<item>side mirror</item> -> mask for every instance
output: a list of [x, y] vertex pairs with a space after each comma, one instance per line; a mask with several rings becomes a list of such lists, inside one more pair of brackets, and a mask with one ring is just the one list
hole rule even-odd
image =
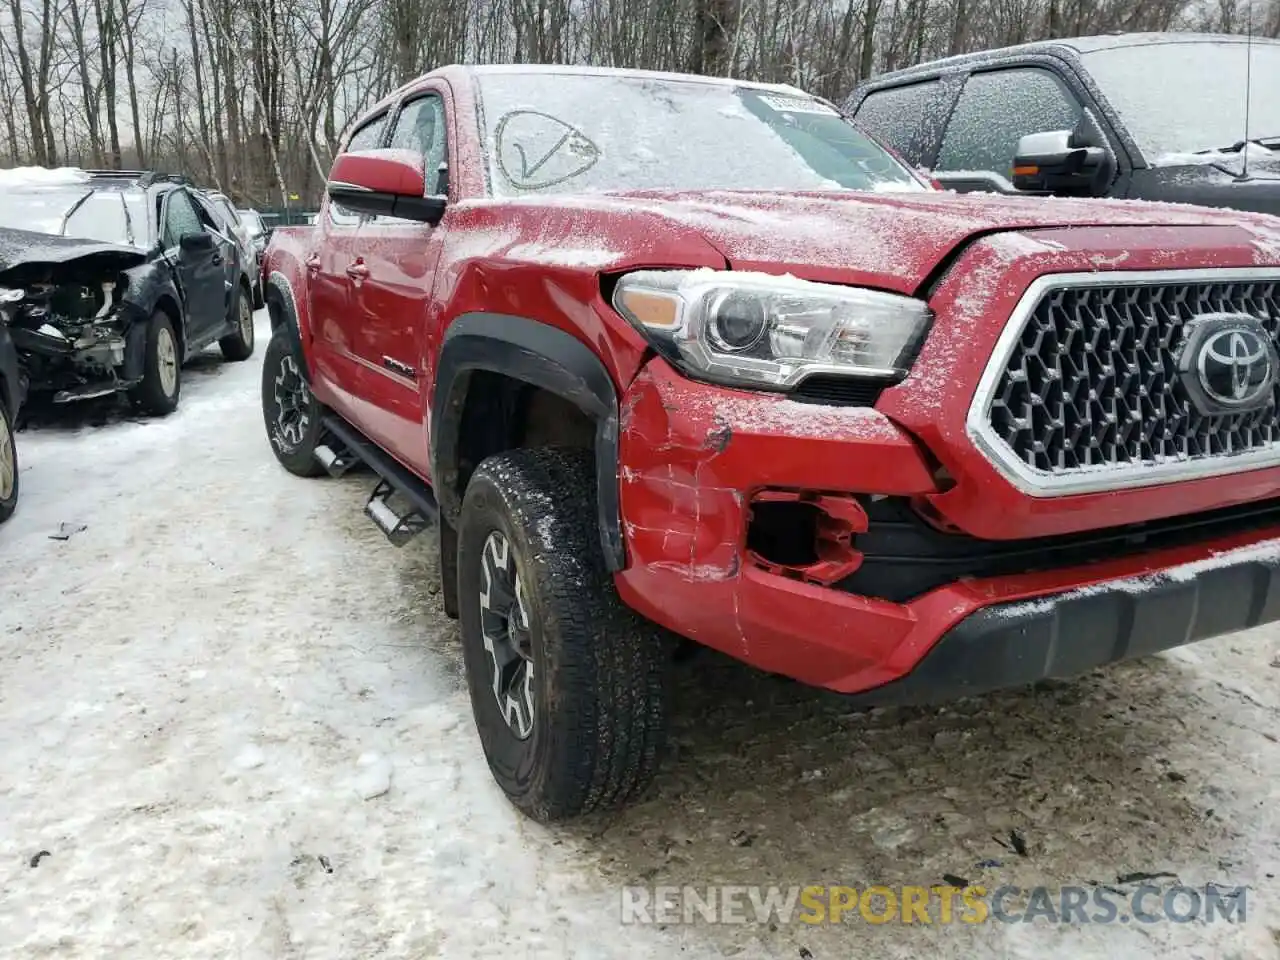
[[179, 249], [182, 254], [198, 254], [213, 251], [216, 247], [216, 240], [212, 235], [205, 231], [194, 233], [189, 233], [182, 236], [179, 241]]
[[426, 175], [422, 156], [412, 151], [393, 149], [377, 149], [342, 154], [337, 158], [329, 175], [326, 192], [331, 201], [353, 212], [376, 215], [388, 215], [434, 225], [439, 222], [445, 211], [447, 200], [441, 196], [426, 196]]
[[1099, 196], [1105, 194], [1116, 172], [1115, 159], [1093, 114], [1087, 108], [1074, 129], [1045, 132], [1027, 135], [1020, 139], [1013, 165], [1013, 184], [1019, 191], [1070, 196]]

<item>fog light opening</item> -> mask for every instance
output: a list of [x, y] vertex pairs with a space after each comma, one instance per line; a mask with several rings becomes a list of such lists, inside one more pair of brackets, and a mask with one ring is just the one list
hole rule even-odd
[[762, 491], [752, 498], [747, 534], [747, 555], [751, 563], [772, 573], [826, 586], [852, 574], [862, 564], [862, 554], [854, 548], [854, 536], [867, 530], [867, 516], [857, 499], [849, 495], [831, 495], [808, 491]]

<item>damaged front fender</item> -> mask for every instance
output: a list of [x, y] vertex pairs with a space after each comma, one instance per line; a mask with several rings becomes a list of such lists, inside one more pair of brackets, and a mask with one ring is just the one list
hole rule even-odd
[[[918, 497], [937, 490], [931, 466], [915, 440], [886, 416], [872, 408], [831, 406], [798, 402], [781, 395], [730, 389], [689, 380], [657, 357], [646, 364], [624, 395], [620, 410], [619, 475], [623, 527], [629, 564], [615, 579], [628, 604], [667, 627], [731, 655], [748, 656], [755, 640], [771, 634], [743, 584], [766, 577], [785, 584], [825, 584], [857, 563], [852, 542], [860, 528], [858, 498], [878, 496]], [[814, 515], [811, 559], [772, 559], [751, 548], [752, 530], [771, 512], [786, 519], [788, 512], [766, 510], [760, 505], [794, 501]]]

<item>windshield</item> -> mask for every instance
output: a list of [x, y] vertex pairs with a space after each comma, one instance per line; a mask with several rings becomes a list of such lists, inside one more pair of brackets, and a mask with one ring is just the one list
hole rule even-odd
[[[1245, 139], [1245, 97], [1249, 44], [1234, 42], [1197, 41], [1160, 43], [1092, 51], [1082, 55], [1085, 66], [1117, 112], [1149, 163], [1162, 164], [1197, 162], [1185, 155], [1222, 149]], [[1271, 139], [1280, 135], [1280, 43], [1257, 41], [1251, 46], [1249, 138]]]
[[255, 237], [263, 235], [266, 230], [260, 217], [255, 211], [243, 210], [237, 211], [239, 218], [251, 235]]
[[118, 190], [98, 190], [88, 187], [66, 185], [47, 189], [7, 190], [0, 194], [0, 226], [62, 236], [144, 247], [146, 240], [145, 208], [137, 198]]
[[820, 100], [746, 87], [674, 79], [582, 74], [543, 74], [513, 71], [479, 74], [483, 129], [492, 192], [497, 196], [655, 189], [832, 190], [928, 190], [888, 153]]

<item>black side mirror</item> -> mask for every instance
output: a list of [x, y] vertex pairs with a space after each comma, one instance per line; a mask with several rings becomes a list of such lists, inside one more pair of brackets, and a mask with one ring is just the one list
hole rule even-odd
[[213, 251], [216, 247], [216, 239], [206, 231], [201, 232], [184, 234], [179, 241], [180, 253], [188, 255], [199, 254]]
[[1116, 172], [1115, 158], [1094, 115], [1087, 108], [1074, 129], [1045, 132], [1028, 135], [1020, 139], [1013, 165], [1013, 184], [1020, 191], [1070, 196], [1099, 196], [1105, 194]]

